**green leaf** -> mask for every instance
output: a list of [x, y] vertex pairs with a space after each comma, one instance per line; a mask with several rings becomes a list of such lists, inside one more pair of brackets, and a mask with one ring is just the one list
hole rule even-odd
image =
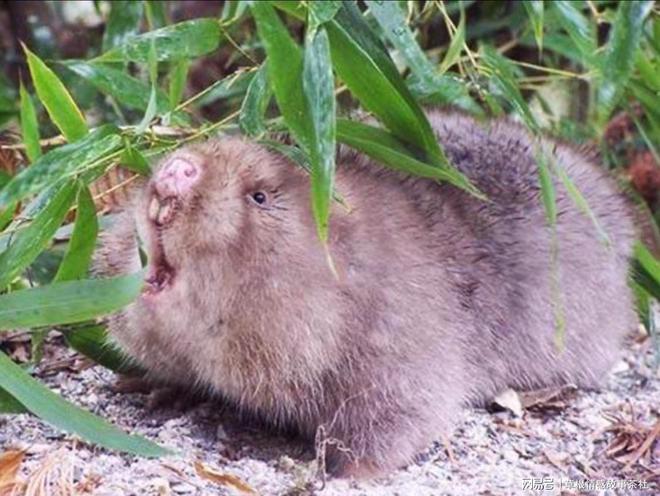
[[300, 48], [294, 41], [272, 7], [268, 2], [257, 2], [250, 4], [260, 37], [268, 55], [268, 75], [280, 111], [293, 136], [305, 151], [309, 151], [311, 146], [308, 125], [308, 112], [306, 108], [302, 84], [303, 58]]
[[141, 21], [143, 13], [143, 8], [144, 2], [132, 0], [113, 0], [110, 4], [111, 8], [108, 20], [104, 31], [102, 45], [102, 51], [105, 52], [112, 48], [119, 46], [125, 43], [139, 31]]
[[439, 68], [439, 73], [443, 74], [452, 66], [457, 62], [460, 57], [462, 51], [465, 43], [465, 13], [463, 9], [461, 9], [460, 21], [454, 34], [451, 39], [451, 42]]
[[430, 86], [424, 81], [419, 80], [413, 73], [407, 78], [406, 83], [412, 94], [422, 103], [432, 105], [451, 105], [465, 110], [475, 115], [481, 116], [485, 115], [480, 106], [475, 102], [469, 94], [467, 83], [461, 79], [454, 73], [447, 72], [439, 76], [437, 83]]
[[226, 23], [231, 24], [237, 21], [246, 12], [248, 8], [249, 0], [228, 0], [224, 2], [224, 3], [221, 15], [221, 20]]
[[567, 191], [569, 195], [578, 208], [590, 219], [596, 229], [599, 238], [602, 243], [607, 246], [611, 244], [610, 239], [584, 197], [572, 180], [568, 175], [563, 167], [556, 165], [557, 174]]
[[386, 2], [375, 0], [366, 1], [370, 11], [383, 30], [386, 37], [401, 54], [412, 71], [420, 81], [429, 86], [439, 86], [438, 74], [416, 41], [414, 36], [407, 24], [404, 13], [397, 2]]
[[144, 133], [148, 126], [157, 114], [157, 96], [158, 92], [157, 79], [157, 65], [156, 44], [154, 39], [152, 42], [149, 54], [149, 69], [151, 85], [151, 91], [148, 104], [142, 120], [135, 130], [136, 134], [139, 135]]
[[23, 142], [25, 145], [27, 155], [31, 163], [37, 160], [41, 155], [40, 139], [37, 118], [34, 106], [30, 96], [21, 82], [20, 85], [20, 117]]
[[82, 327], [62, 330], [68, 345], [77, 351], [90, 358], [95, 362], [117, 373], [129, 375], [143, 375], [144, 372], [125, 355], [108, 340], [106, 329], [103, 325], [91, 324]]
[[411, 156], [402, 143], [398, 141], [396, 137], [384, 130], [364, 124], [343, 119], [338, 119], [337, 124], [337, 140], [368, 155], [372, 158], [386, 166], [412, 175], [434, 179], [452, 184], [483, 200], [488, 200], [461, 172], [453, 168], [440, 168], [426, 164]]
[[192, 101], [198, 101], [199, 106], [204, 106], [215, 102], [219, 100], [223, 100], [242, 95], [246, 92], [249, 85], [255, 75], [255, 71], [240, 71], [217, 81], [196, 95], [193, 99], [189, 99], [188, 102]]
[[335, 18], [326, 25], [330, 41], [333, 64], [339, 76], [368, 111], [372, 112], [399, 138], [418, 147], [427, 153], [430, 161], [433, 165], [449, 167], [448, 163], [426, 116], [413, 97], [386, 51], [353, 3], [345, 2]]
[[125, 140], [125, 147], [120, 158], [120, 164], [126, 168], [146, 177], [151, 176], [151, 168], [148, 162], [142, 153], [131, 145], [130, 141]]
[[538, 169], [540, 188], [541, 186], [541, 194], [547, 221], [550, 226], [555, 226], [557, 219], [556, 194], [551, 172], [548, 161], [548, 158], [545, 151], [538, 144], [534, 146], [535, 153], [534, 153]]
[[260, 139], [256, 142], [267, 147], [282, 155], [303, 169], [308, 173], [311, 174], [311, 167], [309, 158], [299, 147], [282, 143], [278, 141], [267, 139]]
[[170, 109], [174, 110], [174, 109], [182, 99], [187, 79], [190, 62], [186, 59], [182, 59], [175, 62], [170, 72], [169, 89], [169, 99]]
[[62, 185], [46, 206], [41, 210], [28, 227], [20, 231], [13, 236], [12, 242], [7, 249], [0, 254], [0, 288], [4, 288], [24, 269], [36, 258], [49, 241], [62, 222], [75, 198], [77, 186], [75, 182], [68, 182]]
[[218, 21], [212, 18], [201, 18], [193, 20], [186, 21], [145, 33], [131, 38], [121, 45], [101, 55], [96, 60], [106, 62], [120, 62], [125, 61], [148, 62], [150, 48], [152, 41], [156, 43], [156, 57], [158, 61], [177, 60], [184, 58], [195, 58], [214, 51], [219, 45], [221, 38], [221, 33]]
[[636, 62], [637, 69], [639, 70], [641, 80], [653, 91], [660, 92], [660, 64], [657, 59], [649, 59], [645, 54], [640, 51], [637, 55]]
[[533, 133], [539, 133], [539, 127], [527, 104], [521, 94], [516, 83], [514, 72], [511, 62], [491, 47], [487, 45], [483, 45], [481, 50], [482, 60], [490, 72], [490, 80], [513, 107], [517, 113], [523, 120], [525, 124]]
[[550, 3], [556, 12], [559, 23], [562, 26], [578, 49], [584, 62], [591, 67], [595, 67], [596, 64], [595, 51], [597, 47], [595, 25], [588, 18], [583, 15], [580, 8], [581, 2], [575, 2], [567, 0], [555, 0]]
[[102, 419], [69, 403], [46, 388], [36, 380], [28, 375], [24, 370], [3, 353], [0, 353], [0, 386], [7, 391], [28, 409], [43, 420], [64, 431], [78, 435], [88, 441], [108, 448], [147, 457], [157, 457], [171, 454], [171, 452], [141, 437], [126, 434]]
[[64, 177], [71, 176], [119, 149], [121, 142], [119, 130], [116, 126], [108, 124], [98, 128], [78, 142], [67, 144], [54, 149], [40, 157], [33, 165], [23, 170], [12, 179], [0, 192], [0, 209], [7, 207], [11, 203], [21, 200], [27, 196], [50, 186]]
[[660, 300], [660, 263], [641, 242], [637, 242], [634, 251], [634, 261], [635, 261], [633, 273], [635, 280], [656, 299]]
[[0, 190], [11, 180], [11, 176], [5, 171], [1, 169], [0, 170]]
[[303, 73], [303, 89], [312, 126], [311, 139], [311, 151], [312, 173], [311, 177], [312, 189], [312, 205], [319, 238], [324, 244], [327, 242], [330, 207], [334, 190], [336, 115], [334, 91], [334, 83], [328, 38], [325, 29], [322, 28], [315, 33], [309, 30], [306, 37]]
[[[90, 82], [103, 93], [113, 97], [121, 104], [129, 108], [144, 111], [147, 107], [151, 92], [151, 88], [147, 85], [123, 71], [110, 66], [98, 63], [90, 63], [83, 61], [66, 61], [65, 66], [79, 76]], [[157, 106], [158, 112], [164, 112], [169, 109], [168, 98], [162, 90], [157, 92]]]
[[23, 45], [32, 79], [39, 99], [46, 109], [51, 119], [70, 143], [85, 136], [88, 132], [84, 117], [69, 92], [53, 71], [38, 57]]
[[335, 0], [328, 0], [324, 1], [309, 2], [308, 6], [308, 29], [311, 33], [315, 33], [318, 28], [323, 24], [333, 19], [341, 6], [342, 2]]
[[602, 59], [602, 75], [603, 79], [598, 89], [598, 114], [601, 127], [605, 124], [611, 113], [624, 91], [627, 82], [630, 78], [640, 44], [644, 22], [653, 7], [654, 1], [646, 1], [633, 0], [619, 3], [615, 20], [612, 26], [609, 38]]
[[240, 110], [239, 123], [242, 132], [251, 137], [259, 136], [265, 132], [264, 116], [271, 98], [271, 88], [268, 82], [268, 73], [267, 62], [264, 62], [260, 67], [248, 86], [245, 97]]
[[7, 206], [6, 210], [0, 211], [0, 231], [4, 229], [12, 220], [15, 212], [16, 207], [16, 203], [12, 203]]
[[4, 389], [0, 388], [0, 414], [13, 413], [24, 413], [28, 411], [22, 404], [7, 392]]
[[143, 282], [143, 271], [130, 275], [113, 278], [58, 282], [45, 286], [16, 291], [0, 296], [0, 330], [7, 330], [23, 327], [36, 327], [81, 322], [114, 312], [129, 304], [139, 295]]
[[544, 14], [544, 9], [543, 0], [524, 0], [523, 3], [533, 29], [535, 39], [540, 53], [543, 49], [543, 36]]
[[98, 225], [95, 205], [88, 188], [84, 185], [79, 185], [76, 218], [73, 233], [70, 239], [68, 248], [54, 278], [54, 282], [59, 282], [84, 278], [87, 274], [94, 250], [98, 231]]

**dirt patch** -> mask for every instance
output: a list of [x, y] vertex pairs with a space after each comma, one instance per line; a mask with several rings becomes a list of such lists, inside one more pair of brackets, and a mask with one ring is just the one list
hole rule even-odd
[[[49, 359], [39, 368], [42, 379], [62, 396], [130, 431], [147, 437], [180, 452], [180, 456], [151, 460], [117, 454], [85, 444], [72, 436], [62, 434], [30, 415], [0, 416], [0, 454], [22, 449], [24, 453], [17, 477], [25, 483], [44, 480], [49, 494], [61, 494], [74, 487], [77, 494], [112, 495], [304, 495], [363, 495], [588, 494], [659, 494], [660, 486], [660, 373], [652, 367], [652, 353], [649, 340], [632, 346], [610, 375], [607, 387], [601, 391], [547, 391], [519, 398], [524, 409], [520, 417], [507, 408], [495, 413], [469, 408], [447, 443], [437, 442], [413, 465], [379, 480], [366, 482], [346, 480], [322, 480], [318, 477], [312, 446], [297, 439], [280, 436], [253, 422], [242, 421], [230, 408], [217, 402], [206, 402], [183, 411], [171, 409], [150, 409], [144, 394], [118, 394], [113, 390], [114, 374], [97, 366], [76, 372], [74, 367], [54, 367]], [[58, 364], [75, 363], [74, 354], [58, 358]]]

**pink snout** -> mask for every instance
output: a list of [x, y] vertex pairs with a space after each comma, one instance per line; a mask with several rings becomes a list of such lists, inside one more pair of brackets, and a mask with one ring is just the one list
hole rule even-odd
[[171, 197], [186, 197], [201, 176], [201, 170], [196, 157], [184, 155], [175, 155], [158, 171], [153, 179], [154, 188], [156, 192], [161, 199], [165, 199]]
[[180, 208], [185, 202], [194, 186], [201, 179], [201, 159], [195, 155], [187, 154], [179, 154], [170, 158], [155, 174], [151, 182], [150, 198], [147, 207], [147, 218], [158, 226], [163, 226], [171, 223]]

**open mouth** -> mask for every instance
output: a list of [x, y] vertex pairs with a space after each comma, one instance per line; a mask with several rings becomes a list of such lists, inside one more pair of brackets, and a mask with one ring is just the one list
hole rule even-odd
[[166, 261], [162, 261], [149, 267], [145, 280], [145, 284], [142, 293], [149, 295], [155, 295], [163, 292], [171, 287], [174, 277], [174, 270]]
[[165, 255], [162, 241], [160, 237], [161, 232], [157, 232], [156, 237], [156, 243], [150, 256], [148, 268], [142, 292], [143, 295], [156, 295], [165, 291], [172, 286], [175, 276], [175, 270], [168, 261]]

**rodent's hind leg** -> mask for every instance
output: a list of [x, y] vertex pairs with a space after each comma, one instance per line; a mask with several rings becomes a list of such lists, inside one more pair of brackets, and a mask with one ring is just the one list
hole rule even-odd
[[319, 470], [324, 471], [333, 476], [363, 479], [381, 476], [412, 463], [419, 454], [435, 439], [447, 434], [460, 408], [458, 403], [449, 398], [441, 405], [432, 405], [415, 398], [401, 402], [391, 396], [380, 396], [376, 392], [376, 398], [358, 400], [344, 404], [341, 412], [337, 413], [331, 421], [319, 427], [316, 434], [316, 448]]

